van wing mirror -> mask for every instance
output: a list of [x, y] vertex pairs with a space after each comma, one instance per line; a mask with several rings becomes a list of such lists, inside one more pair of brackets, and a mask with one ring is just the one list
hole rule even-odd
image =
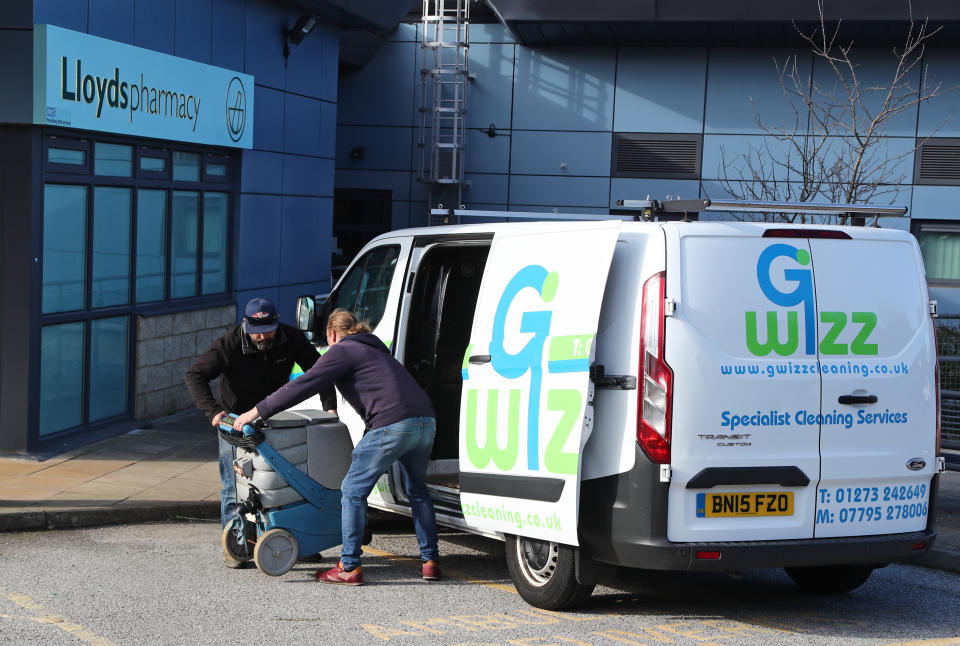
[[298, 329], [307, 332], [313, 332], [315, 324], [315, 316], [316, 302], [314, 296], [304, 295], [297, 298], [297, 310], [296, 317]]

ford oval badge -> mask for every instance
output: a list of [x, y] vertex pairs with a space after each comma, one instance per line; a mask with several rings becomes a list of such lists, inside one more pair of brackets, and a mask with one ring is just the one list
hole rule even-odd
[[925, 460], [921, 458], [913, 458], [908, 460], [906, 464], [907, 468], [913, 471], [919, 471], [925, 468], [926, 464]]

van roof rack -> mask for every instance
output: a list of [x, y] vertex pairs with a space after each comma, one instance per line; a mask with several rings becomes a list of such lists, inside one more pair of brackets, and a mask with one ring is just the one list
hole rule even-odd
[[[724, 211], [745, 212], [789, 213], [827, 216], [880, 217], [904, 217], [908, 210], [906, 206], [885, 206], [881, 205], [776, 201], [759, 201], [703, 198], [701, 199], [633, 200], [621, 199], [616, 202], [616, 209], [637, 211], [637, 219], [648, 221], [658, 215]], [[513, 219], [556, 220], [599, 220], [622, 219], [620, 215], [610, 214], [570, 214], [550, 212], [494, 211], [442, 208], [431, 209], [430, 215], [441, 223], [449, 223], [455, 217], [500, 217]]]
[[904, 217], [908, 210], [906, 206], [887, 206], [867, 204], [821, 203], [810, 202], [764, 201], [701, 198], [703, 199], [633, 200], [617, 200], [617, 208], [639, 210], [645, 220], [662, 213], [692, 213], [706, 211], [723, 211], [789, 213], [816, 215], [892, 217]]

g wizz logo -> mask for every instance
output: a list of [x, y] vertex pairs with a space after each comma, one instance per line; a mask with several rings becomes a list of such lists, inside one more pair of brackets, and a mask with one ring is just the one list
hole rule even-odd
[[[782, 310], [769, 310], [764, 313], [766, 328], [765, 342], [761, 343], [757, 311], [745, 311], [746, 346], [753, 355], [765, 356], [773, 352], [781, 356], [794, 356], [800, 345], [799, 311], [803, 313], [804, 355], [813, 356], [817, 351], [817, 332], [813, 274], [809, 251], [786, 244], [772, 244], [760, 254], [757, 264], [757, 280], [763, 295], [774, 304], [782, 308], [798, 308], [785, 311], [786, 323], [785, 339], [781, 341], [780, 324]], [[878, 355], [878, 344], [867, 342], [877, 323], [876, 312], [850, 312], [849, 321], [860, 326], [849, 344], [840, 340], [848, 321], [848, 313], [839, 311], [820, 311], [820, 322], [828, 325], [818, 346], [821, 355]], [[783, 291], [774, 284], [773, 262], [781, 258], [787, 258], [784, 262], [777, 263], [777, 268], [782, 267], [782, 281], [790, 291]]]

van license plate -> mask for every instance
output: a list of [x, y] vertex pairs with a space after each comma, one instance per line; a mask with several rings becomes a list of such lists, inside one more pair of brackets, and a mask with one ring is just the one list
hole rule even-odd
[[794, 512], [794, 503], [793, 492], [754, 492], [750, 493], [698, 493], [696, 501], [696, 517], [747, 517], [770, 516], [791, 516]]

